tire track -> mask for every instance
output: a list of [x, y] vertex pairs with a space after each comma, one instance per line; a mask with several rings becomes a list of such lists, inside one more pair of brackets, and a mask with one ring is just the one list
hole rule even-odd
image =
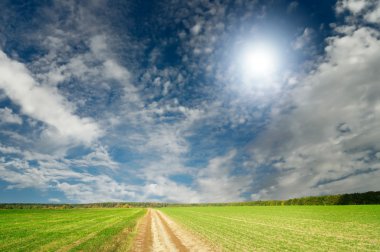
[[150, 251], [152, 250], [152, 223], [151, 208], [150, 210], [149, 208], [147, 213], [141, 220], [138, 224], [137, 231], [137, 235], [132, 246], [131, 251], [131, 252]]
[[149, 209], [146, 215], [139, 225], [138, 229], [138, 233], [131, 251], [136, 252], [145, 252], [149, 251], [158, 252], [166, 252], [177, 251], [181, 252], [196, 251], [219, 251], [211, 247], [208, 243], [186, 230], [181, 227], [160, 211], [152, 209]]

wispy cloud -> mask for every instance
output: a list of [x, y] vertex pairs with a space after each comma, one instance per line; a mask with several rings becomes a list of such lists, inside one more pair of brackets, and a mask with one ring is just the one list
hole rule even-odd
[[20, 124], [22, 124], [22, 118], [18, 115], [14, 113], [13, 112], [12, 110], [6, 107], [1, 109], [0, 110], [0, 123]]
[[[47, 201], [76, 202], [138, 200], [181, 201], [196, 202], [273, 198], [374, 189], [379, 172], [378, 119], [377, 83], [380, 58], [379, 33], [377, 28], [379, 5], [367, 1], [339, 0], [331, 14], [344, 16], [345, 21], [327, 27], [329, 36], [321, 41], [319, 25], [301, 25], [293, 30], [282, 23], [270, 26], [271, 7], [275, 2], [265, 4], [255, 1], [159, 1], [142, 15], [137, 4], [99, 0], [83, 2], [69, 0], [37, 5], [30, 9], [19, 9], [9, 3], [0, 3], [4, 14], [0, 20], [4, 31], [0, 36], [0, 175], [4, 188], [22, 190], [33, 187], [45, 193]], [[242, 44], [262, 39], [278, 43], [285, 60], [278, 71], [265, 81], [246, 81], [239, 67]], [[302, 2], [294, 1], [276, 10], [287, 18], [303, 10]], [[66, 198], [60, 198], [50, 192], [59, 192]], [[317, 45], [325, 43], [325, 49], [320, 51]], [[30, 24], [20, 17], [30, 16]]]
[[236, 163], [232, 162], [236, 155], [236, 150], [232, 150], [224, 156], [212, 158], [206, 167], [199, 170], [196, 180], [197, 187], [197, 191], [203, 202], [227, 202], [243, 200], [242, 194], [248, 191], [251, 186], [253, 177], [252, 174], [234, 174], [234, 169], [236, 169]]
[[21, 111], [32, 118], [39, 120], [45, 123], [49, 126], [43, 133], [48, 137], [69, 138], [89, 143], [101, 135], [101, 131], [97, 125], [90, 118], [80, 118], [73, 113], [73, 109], [67, 101], [58, 92], [58, 90], [48, 87], [40, 86], [32, 77], [27, 69], [22, 63], [12, 60], [2, 52], [0, 52], [0, 86], [11, 99], [16, 103], [21, 106]]

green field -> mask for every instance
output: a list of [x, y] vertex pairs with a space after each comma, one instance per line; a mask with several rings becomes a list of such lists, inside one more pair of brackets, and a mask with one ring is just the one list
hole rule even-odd
[[380, 205], [363, 205], [355, 206], [263, 206], [193, 207], [165, 208], [160, 210], [179, 223], [208, 240], [215, 246], [227, 251], [332, 251], [380, 251]]
[[[207, 240], [216, 248], [220, 248], [225, 251], [361, 251], [380, 251], [380, 205], [359, 205], [357, 206], [262, 206], [176, 207], [160, 208], [161, 211], [186, 228]], [[138, 219], [143, 216], [146, 210], [139, 208], [126, 209], [122, 208], [93, 208], [79, 209], [24, 209], [0, 210], [0, 251], [127, 251], [134, 235], [134, 228]]]
[[46, 209], [24, 210], [0, 210], [0, 251], [106, 251], [126, 250], [130, 243], [135, 225], [138, 218], [144, 215], [145, 209], [132, 209], [112, 208], [110, 209], [82, 209], [52, 210]]

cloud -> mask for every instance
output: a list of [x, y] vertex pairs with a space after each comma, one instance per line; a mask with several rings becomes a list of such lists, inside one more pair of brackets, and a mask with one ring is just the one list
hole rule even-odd
[[102, 146], [97, 146], [94, 151], [78, 159], [72, 159], [67, 161], [71, 166], [78, 167], [103, 167], [113, 169], [119, 168], [119, 164], [113, 160], [110, 156], [106, 147]]
[[91, 174], [88, 169], [89, 167], [93, 169], [97, 166], [101, 166], [111, 167], [116, 165], [105, 152], [105, 147], [100, 147], [95, 151], [86, 156], [81, 160], [59, 158], [49, 155], [19, 149], [19, 148], [0, 145], [0, 153], [6, 155], [5, 158], [0, 158], [0, 169], [1, 179], [9, 184], [5, 190], [12, 189], [23, 189], [32, 188], [47, 192], [51, 190], [59, 191], [63, 193], [67, 199], [74, 202], [122, 201], [134, 199], [138, 191], [132, 187], [116, 181], [108, 175], [102, 174]]
[[236, 164], [233, 160], [236, 156], [236, 150], [232, 150], [225, 155], [215, 157], [209, 160], [207, 166], [195, 170], [190, 167], [183, 167], [186, 169], [178, 169], [169, 175], [186, 175], [191, 181], [188, 186], [174, 181], [167, 176], [167, 168], [161, 167], [162, 161], [160, 163], [157, 171], [150, 179], [151, 183], [148, 183], [141, 189], [144, 193], [143, 200], [156, 200], [172, 202], [185, 202], [189, 203], [212, 202], [223, 202], [240, 201], [244, 200], [243, 194], [249, 191], [252, 181], [253, 175], [241, 174], [237, 173]]
[[[0, 163], [1, 180], [5, 182], [7, 189], [25, 189], [34, 188], [44, 192], [59, 191], [65, 195], [67, 200], [78, 202], [112, 200], [135, 200], [135, 192], [126, 185], [132, 178], [127, 177], [129, 166], [116, 162], [110, 152], [108, 147], [102, 142], [123, 117], [124, 109], [137, 114], [136, 107], [143, 106], [137, 90], [132, 83], [133, 75], [124, 65], [128, 60], [128, 56], [120, 57], [120, 51], [116, 52], [117, 46], [110, 50], [110, 45], [116, 45], [121, 42], [108, 26], [107, 13], [97, 15], [99, 8], [103, 12], [106, 5], [104, 1], [94, 1], [87, 3], [78, 3], [74, 1], [55, 1], [50, 5], [38, 5], [33, 16], [33, 30], [29, 27], [25, 32], [26, 36], [17, 30], [6, 33], [7, 37], [22, 42], [22, 47], [32, 48], [31, 57], [26, 57], [16, 43], [3, 40], [5, 49], [11, 57], [0, 51], [0, 99], [8, 98], [17, 109], [18, 115], [6, 108], [0, 110], [1, 121], [18, 123], [17, 116], [23, 119], [23, 127], [6, 130], [7, 124], [1, 128]], [[25, 21], [11, 18], [20, 14], [12, 13], [12, 7], [4, 4], [7, 14], [0, 22], [10, 22], [17, 27], [29, 25]], [[130, 41], [123, 36], [122, 47], [130, 47]], [[136, 46], [133, 52], [127, 55], [134, 55], [140, 47]], [[111, 18], [115, 18], [114, 11]]]
[[62, 201], [58, 198], [49, 198], [48, 201], [52, 203], [59, 203]]
[[26, 67], [22, 64], [9, 58], [4, 52], [0, 51], [0, 88], [4, 90], [8, 97], [15, 103], [21, 106], [21, 112], [33, 118], [41, 121], [47, 124], [49, 128], [45, 132], [48, 137], [53, 137], [57, 134], [62, 137], [88, 144], [95, 140], [101, 135], [101, 131], [97, 124], [89, 118], [81, 118], [74, 114], [74, 108], [68, 103], [66, 99], [59, 94], [58, 90], [49, 87], [38, 85], [32, 77]]
[[337, 3], [337, 7], [336, 9], [338, 13], [340, 13], [346, 10], [348, 10], [354, 14], [358, 14], [366, 8], [370, 3], [370, 1], [364, 0], [339, 0]]
[[4, 154], [22, 154], [22, 151], [17, 148], [9, 146], [0, 145], [0, 152]]
[[135, 200], [136, 192], [130, 186], [116, 182], [115, 180], [106, 175], [102, 175], [94, 176], [89, 175], [87, 176], [83, 176], [81, 180], [74, 183], [66, 182], [61, 182], [57, 184], [57, 189], [63, 191], [68, 199], [73, 201], [82, 203], [97, 202], [124, 201], [127, 199], [130, 200]]
[[[344, 26], [337, 26], [326, 42], [325, 55], [318, 60], [306, 78], [295, 73], [277, 74], [270, 83], [242, 83], [241, 73], [236, 68], [239, 60], [232, 57], [241, 46], [241, 41], [267, 32], [249, 24], [263, 23], [263, 8], [259, 8], [256, 1], [237, 1], [226, 4], [216, 1], [174, 1], [157, 3], [158, 10], [146, 16], [138, 32], [133, 25], [138, 21], [127, 6], [103, 1], [80, 2], [74, 1], [55, 1], [52, 5], [39, 7], [33, 24], [39, 24], [33, 30], [24, 23], [26, 36], [17, 31], [7, 32], [14, 41], [22, 41], [22, 49], [31, 48], [30, 57], [14, 43], [1, 41], [8, 45], [3, 47], [11, 56], [0, 54], [0, 88], [13, 103], [0, 110], [3, 120], [15, 125], [1, 124], [0, 173], [8, 188], [19, 189], [36, 188], [42, 191], [60, 191], [69, 200], [75, 202], [136, 200], [185, 201], [193, 202], [245, 200], [249, 194], [253, 199], [284, 197], [374, 188], [378, 174], [379, 150], [376, 115], [379, 111], [377, 79], [379, 57], [378, 30], [363, 25], [378, 19], [376, 5], [350, 0], [338, 1], [337, 12], [351, 15]], [[317, 31], [307, 27], [293, 43], [294, 53], [309, 53], [316, 57], [315, 47], [310, 45]], [[298, 2], [294, 1], [286, 6], [290, 12], [298, 8]], [[358, 183], [367, 178], [369, 183]], [[289, 78], [289, 85], [282, 83]], [[8, 27], [20, 27], [14, 23]]]
[[222, 202], [241, 201], [245, 199], [241, 196], [244, 192], [248, 191], [252, 182], [252, 175], [248, 174], [241, 175], [237, 175], [233, 173], [237, 163], [233, 163], [233, 160], [236, 156], [236, 150], [232, 150], [224, 156], [216, 157], [210, 160], [207, 167], [199, 170], [196, 179], [196, 188], [202, 202]]
[[373, 11], [371, 11], [365, 15], [365, 19], [369, 22], [374, 23], [380, 23], [380, 3], [379, 3], [371, 10]]
[[310, 28], [305, 28], [303, 34], [297, 38], [293, 44], [293, 48], [296, 50], [298, 50], [302, 49], [306, 46], [309, 46], [310, 42], [311, 42], [314, 31]]
[[147, 200], [170, 202], [183, 202], [196, 203], [200, 202], [200, 195], [192, 188], [188, 186], [182, 185], [164, 177], [160, 176], [161, 177], [157, 177], [154, 183], [150, 183], [140, 189], [145, 193], [143, 198]]
[[[262, 171], [262, 176], [267, 182], [263, 189], [252, 195], [252, 199], [273, 198], [285, 198], [312, 195], [377, 190], [375, 181], [379, 179], [380, 163], [377, 155], [380, 151], [378, 128], [380, 127], [380, 121], [377, 115], [380, 110], [378, 76], [380, 69], [380, 34], [378, 30], [364, 26], [339, 26], [335, 29], [337, 34], [326, 39], [325, 55], [323, 59], [309, 75], [301, 81], [298, 87], [290, 91], [290, 95], [285, 102], [287, 106], [272, 109], [272, 120], [267, 129], [252, 145], [251, 149], [255, 162], [256, 169]], [[273, 167], [266, 176], [263, 167]], [[357, 11], [360, 7], [348, 5]]]
[[38, 189], [43, 190], [47, 189], [48, 180], [40, 169], [29, 167], [29, 164], [25, 161], [21, 159], [14, 158], [13, 160], [5, 162], [0, 162], [0, 167], [1, 179], [11, 184], [5, 188], [7, 189], [11, 189], [18, 188], [16, 189], [29, 188], [34, 188]]
[[200, 34], [198, 33], [200, 32], [202, 27], [201, 23], [198, 23], [194, 25], [191, 29], [191, 33], [194, 35]]
[[287, 13], [291, 13], [293, 12], [298, 8], [299, 4], [297, 1], [294, 1], [290, 3], [287, 8]]
[[6, 107], [0, 109], [0, 123], [20, 124], [22, 124], [22, 119], [19, 115], [15, 114], [14, 114], [12, 110]]
[[336, 5], [337, 7], [336, 9], [338, 14], [342, 13], [347, 10], [348, 11], [354, 16], [349, 17], [351, 18], [355, 18], [361, 20], [363, 20], [370, 23], [380, 23], [380, 4], [378, 1], [356, 0], [339, 0]]

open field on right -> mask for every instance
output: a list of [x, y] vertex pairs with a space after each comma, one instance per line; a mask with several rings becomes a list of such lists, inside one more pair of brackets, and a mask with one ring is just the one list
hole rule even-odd
[[380, 251], [380, 205], [362, 205], [360, 206], [266, 206], [248, 206], [206, 207], [190, 207], [162, 208], [161, 211], [186, 228], [211, 242], [214, 246], [226, 251], [251, 251], [255, 250], [328, 251]]

